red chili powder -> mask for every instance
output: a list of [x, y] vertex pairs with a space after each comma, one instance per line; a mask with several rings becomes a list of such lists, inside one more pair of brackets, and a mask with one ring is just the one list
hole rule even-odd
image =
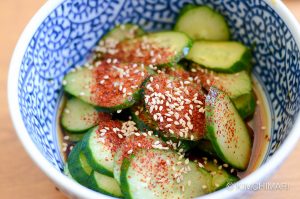
[[148, 75], [148, 73], [146, 69], [140, 66], [132, 64], [124, 64], [118, 63], [114, 64], [105, 62], [107, 61], [102, 61], [101, 64], [93, 69], [94, 80], [91, 86], [91, 94], [92, 92], [91, 100], [99, 106], [104, 107], [111, 107], [122, 104], [126, 102], [126, 100], [130, 101], [134, 100], [132, 95], [139, 90], [141, 84]]
[[137, 39], [126, 40], [117, 44], [115, 48], [116, 49], [116, 53], [110, 54], [108, 53], [103, 56], [105, 60], [106, 59], [110, 58], [112, 59], [116, 59], [120, 62], [135, 63], [142, 63], [146, 65], [151, 65], [149, 64], [158, 65], [165, 64], [169, 62], [171, 57], [174, 56], [175, 52], [173, 52], [167, 48], [160, 47], [159, 44], [152, 42], [146, 42], [142, 40], [144, 39], [139, 38]]
[[[204, 108], [205, 104], [205, 97], [199, 87], [191, 83], [183, 86], [188, 90], [187, 94], [181, 86], [183, 83], [183, 81], [177, 78], [171, 77], [165, 74], [160, 74], [153, 76], [153, 81], [147, 84], [145, 90], [145, 97], [151, 96], [148, 100], [148, 103], [146, 103], [146, 107], [149, 112], [155, 121], [154, 115], [158, 113], [163, 116], [163, 121], [157, 120], [160, 130], [164, 131], [166, 135], [170, 135], [170, 129], [174, 132], [175, 137], [184, 137], [190, 139], [192, 134], [196, 141], [204, 136], [205, 124], [205, 116], [204, 112], [200, 112], [198, 107], [200, 104], [193, 101], [195, 99], [202, 104], [201, 107]], [[179, 121], [184, 120], [187, 124], [188, 120], [186, 115], [190, 118], [190, 122], [193, 126], [193, 128], [188, 130], [187, 136], [181, 136], [180, 129], [187, 128]], [[166, 99], [160, 98], [160, 103], [157, 103], [157, 99], [155, 105], [150, 106], [149, 102], [153, 102], [154, 98], [156, 98], [150, 95], [154, 93], [164, 95]], [[167, 100], [166, 92], [169, 92], [173, 96], [177, 98], [181, 98], [181, 103], [177, 101], [173, 100]], [[180, 106], [184, 107], [180, 110], [175, 108], [171, 109], [170, 104], [176, 106], [176, 107]], [[175, 94], [178, 90], [182, 91], [178, 95]], [[153, 89], [148, 90], [147, 86], [149, 86]], [[186, 99], [190, 101], [189, 103], [186, 103]], [[154, 106], [157, 105], [157, 108]]]
[[[97, 132], [97, 136], [105, 138], [105, 145], [109, 147], [112, 152], [116, 152], [116, 151], [122, 144], [124, 140], [124, 138], [120, 138], [117, 133], [113, 131], [113, 128], [117, 128], [121, 129], [122, 127], [122, 122], [115, 120], [108, 120], [106, 121], [101, 121], [99, 124]], [[105, 129], [106, 131], [105, 135], [103, 136], [100, 135], [102, 134], [101, 130], [102, 130]]]

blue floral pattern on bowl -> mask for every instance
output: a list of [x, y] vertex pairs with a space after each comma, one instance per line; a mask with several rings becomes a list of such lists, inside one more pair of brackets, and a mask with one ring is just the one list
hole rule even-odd
[[272, 111], [272, 135], [269, 150], [266, 159], [272, 155], [287, 135], [292, 126], [300, 106], [300, 70], [299, 61], [300, 57], [299, 50], [288, 27], [269, 5], [261, 0], [173, 0], [67, 0], [60, 4], [43, 22], [33, 36], [23, 58], [19, 77], [18, 90], [20, 110], [23, 120], [31, 138], [44, 156], [58, 169], [62, 169], [63, 165], [57, 142], [57, 124], [56, 117], [59, 103], [62, 93], [62, 78], [72, 68], [86, 60], [99, 39], [114, 25], [128, 22], [139, 25], [148, 31], [153, 31], [172, 28], [180, 10], [185, 4], [208, 5], [222, 13], [226, 18], [231, 29], [233, 39], [243, 42], [254, 50], [254, 73], [261, 81], [267, 94]]

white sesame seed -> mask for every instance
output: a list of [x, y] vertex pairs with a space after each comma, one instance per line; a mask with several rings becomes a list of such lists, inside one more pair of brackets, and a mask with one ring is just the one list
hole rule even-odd
[[106, 133], [108, 131], [105, 129], [101, 129], [100, 132], [102, 133]]
[[80, 96], [84, 96], [86, 94], [84, 92], [80, 92], [79, 94]]
[[146, 137], [148, 136], [148, 134], [144, 133], [141, 134]]
[[207, 186], [206, 185], [202, 185], [202, 189], [207, 189]]
[[227, 168], [229, 165], [227, 164], [223, 164], [223, 167]]
[[172, 122], [174, 120], [171, 118], [167, 118], [168, 123], [169, 122]]
[[185, 162], [186, 165], [189, 164], [189, 159], [186, 159]]
[[110, 58], [106, 60], [106, 61], [109, 65], [112, 61]]
[[117, 134], [120, 139], [124, 138], [123, 137], [123, 135], [121, 134]]
[[102, 78], [107, 79], [109, 79], [109, 77], [110, 76], [106, 75]]
[[150, 82], [152, 82], [154, 78], [151, 76], [150, 78]]
[[174, 134], [174, 131], [171, 129], [169, 129], [169, 132], [172, 134]]
[[66, 108], [65, 107], [64, 112], [67, 114], [71, 113], [70, 112], [70, 110]]
[[170, 128], [171, 126], [171, 124], [168, 124], [164, 127], [166, 128]]
[[121, 110], [117, 110], [117, 113], [121, 113], [123, 111]]
[[194, 140], [194, 136], [192, 134], [190, 138], [192, 140]]
[[69, 140], [70, 137], [67, 135], [65, 137], [64, 135], [64, 140]]
[[105, 82], [105, 80], [102, 80], [99, 82], [102, 86]]
[[134, 135], [138, 137], [142, 134], [139, 133], [135, 133]]
[[131, 149], [126, 153], [130, 154], [134, 151]]
[[179, 133], [180, 137], [184, 137], [184, 136], [183, 132], [180, 131]]
[[202, 164], [199, 162], [198, 164], [200, 168], [204, 168], [203, 164]]

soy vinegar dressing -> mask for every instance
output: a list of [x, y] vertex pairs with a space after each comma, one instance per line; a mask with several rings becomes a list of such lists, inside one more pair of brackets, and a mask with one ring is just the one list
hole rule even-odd
[[256, 98], [256, 108], [252, 120], [248, 121], [248, 125], [252, 128], [254, 137], [253, 142], [252, 152], [249, 164], [247, 170], [243, 172], [238, 172], [238, 176], [242, 178], [248, 175], [255, 170], [260, 167], [263, 162], [267, 152], [269, 145], [271, 137], [271, 114], [268, 102], [265, 94], [262, 87], [257, 79], [252, 75], [253, 84], [253, 88]]

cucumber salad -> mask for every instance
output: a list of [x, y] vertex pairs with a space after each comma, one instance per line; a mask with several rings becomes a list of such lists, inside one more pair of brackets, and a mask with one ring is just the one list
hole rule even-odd
[[193, 198], [219, 190], [239, 180], [238, 172], [245, 171], [248, 167], [252, 151], [253, 137], [251, 128], [247, 123], [253, 116], [256, 106], [256, 100], [251, 77], [251, 50], [240, 42], [230, 40], [230, 33], [227, 23], [222, 15], [206, 6], [187, 5], [181, 11], [173, 30], [165, 30], [158, 32], [146, 32], [136, 25], [130, 24], [117, 25], [102, 38], [86, 64], [71, 71], [64, 77], [63, 84], [65, 99], [62, 112], [59, 118], [63, 133], [68, 143], [63, 143], [62, 150], [66, 156], [64, 173], [82, 185], [100, 193], [121, 198], [145, 199]]

